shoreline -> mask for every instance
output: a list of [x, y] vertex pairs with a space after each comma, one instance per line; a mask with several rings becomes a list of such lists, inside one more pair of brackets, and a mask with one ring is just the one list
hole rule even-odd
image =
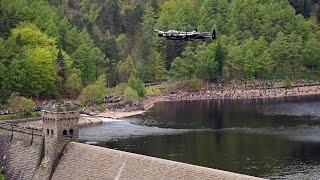
[[225, 88], [210, 90], [204, 90], [197, 92], [181, 92], [173, 94], [168, 95], [150, 96], [144, 98], [139, 102], [139, 106], [138, 110], [118, 110], [106, 111], [93, 117], [99, 117], [117, 119], [128, 118], [134, 116], [143, 114], [154, 106], [155, 103], [162, 102], [187, 101], [210, 100], [236, 101], [262, 102], [294, 99], [304, 97], [311, 97], [320, 96], [320, 85], [310, 85], [308, 86], [300, 86], [289, 88], [279, 88], [257, 89], [229, 89]]
[[78, 124], [79, 128], [91, 127], [97, 125], [104, 123], [102, 122], [104, 121], [100, 118], [96, 117], [92, 117], [88, 116], [89, 117], [84, 116], [80, 116], [79, 122]]
[[[181, 92], [168, 95], [147, 96], [141, 99], [138, 106], [135, 108], [125, 108], [113, 110], [108, 110], [98, 114], [88, 116], [84, 115], [81, 115], [79, 121], [79, 127], [81, 128], [95, 126], [103, 123], [103, 118], [109, 118], [113, 120], [119, 120], [136, 116], [142, 115], [152, 108], [156, 103], [163, 102], [195, 101], [206, 100], [233, 101], [240, 101], [252, 103], [257, 102], [261, 102], [261, 103], [273, 101], [294, 100], [298, 100], [298, 98], [303, 98], [308, 97], [313, 98], [320, 97], [320, 85], [314, 85], [312, 86], [294, 87], [289, 89], [283, 88], [261, 89], [251, 89], [247, 90], [241, 89], [231, 89], [225, 88], [209, 90], [204, 90], [196, 92]], [[35, 127], [42, 127], [41, 118], [36, 118], [32, 119], [26, 119], [22, 121], [12, 120], [16, 123], [20, 123], [26, 126]]]
[[110, 118], [116, 120], [130, 117], [143, 114], [147, 111], [145, 110], [135, 110], [131, 111], [107, 111], [94, 116], [90, 116], [92, 117], [101, 118]]

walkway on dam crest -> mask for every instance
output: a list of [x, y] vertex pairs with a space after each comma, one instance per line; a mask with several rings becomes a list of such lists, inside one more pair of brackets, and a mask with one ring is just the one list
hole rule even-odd
[[26, 133], [26, 134], [42, 136], [43, 134], [41, 129], [32, 128], [28, 127], [21, 126], [14, 123], [2, 122], [0, 122], [0, 128], [5, 129], [10, 131], [14, 131], [22, 133]]

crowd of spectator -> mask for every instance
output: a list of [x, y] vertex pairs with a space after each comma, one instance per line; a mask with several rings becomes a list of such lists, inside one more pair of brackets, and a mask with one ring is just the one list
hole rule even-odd
[[[17, 110], [13, 109], [14, 110], [0, 110], [0, 115], [10, 115], [17, 114], [21, 112], [23, 112], [26, 110], [22, 109]], [[35, 112], [41, 111], [42, 109], [42, 107], [40, 106], [37, 106], [33, 107], [32, 111]]]
[[309, 85], [307, 86], [304, 82], [303, 86], [295, 82], [296, 86], [292, 86], [291, 88], [277, 87], [273, 86], [272, 82], [265, 81], [255, 86], [251, 86], [253, 85], [248, 83], [240, 84], [235, 84], [227, 86], [221, 86], [213, 85], [209, 88], [204, 89], [198, 92], [177, 92], [173, 94], [170, 94], [170, 98], [177, 99], [184, 99], [188, 100], [199, 99], [257, 99], [276, 98], [297, 96], [306, 95], [313, 95], [320, 94], [320, 85]]
[[0, 126], [7, 128], [21, 130], [25, 130], [38, 131], [42, 131], [42, 128], [38, 128], [26, 126], [22, 126], [16, 123], [4, 122], [0, 121]]

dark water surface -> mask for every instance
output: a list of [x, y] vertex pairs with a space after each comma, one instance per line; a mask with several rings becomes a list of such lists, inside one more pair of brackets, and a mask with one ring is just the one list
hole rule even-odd
[[143, 117], [123, 120], [124, 121], [107, 121], [99, 126], [82, 129], [79, 137], [84, 141], [91, 144], [167, 159], [224, 170], [250, 175], [274, 179], [320, 179], [320, 103], [319, 98], [311, 98], [297, 101], [258, 103], [233, 102], [219, 101], [191, 101], [159, 103]]

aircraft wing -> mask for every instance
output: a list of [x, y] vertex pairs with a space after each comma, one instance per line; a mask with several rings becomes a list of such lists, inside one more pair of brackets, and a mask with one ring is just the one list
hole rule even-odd
[[157, 34], [159, 37], [163, 37], [165, 34], [165, 32], [160, 30], [154, 29], [154, 30]]
[[159, 34], [159, 33], [163, 34], [165, 32], [160, 30], [154, 29], [155, 32]]

